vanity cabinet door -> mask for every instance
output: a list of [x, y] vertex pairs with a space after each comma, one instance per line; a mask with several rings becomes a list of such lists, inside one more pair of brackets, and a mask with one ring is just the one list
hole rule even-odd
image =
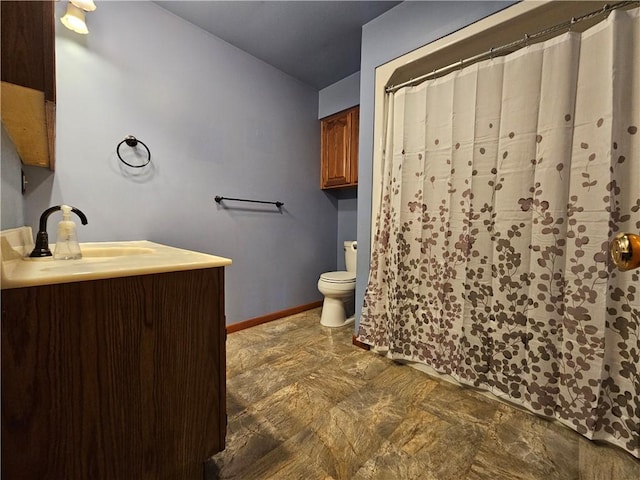
[[326, 189], [356, 186], [358, 173], [358, 146], [359, 124], [359, 107], [354, 107], [321, 120], [321, 188]]
[[2, 478], [31, 480], [92, 479], [118, 480], [201, 479], [208, 458], [224, 448], [226, 428], [224, 291], [223, 267], [44, 286], [2, 290]]

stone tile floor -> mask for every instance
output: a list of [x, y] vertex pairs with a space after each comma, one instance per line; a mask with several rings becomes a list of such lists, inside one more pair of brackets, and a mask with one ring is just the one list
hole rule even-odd
[[278, 479], [485, 480], [529, 479], [560, 480], [640, 480], [640, 462], [620, 449], [590, 442], [564, 426], [537, 417], [489, 398], [471, 389], [456, 386], [352, 345], [352, 327], [330, 329], [319, 325], [320, 308], [228, 335], [227, 344], [227, 409], [229, 417], [226, 449], [212, 458], [209, 478], [232, 479]]

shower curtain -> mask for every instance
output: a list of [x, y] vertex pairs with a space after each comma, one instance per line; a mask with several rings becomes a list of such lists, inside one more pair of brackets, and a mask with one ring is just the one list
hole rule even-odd
[[488, 60], [388, 96], [386, 141], [379, 210], [376, 219], [369, 280], [357, 338], [395, 358], [424, 363], [462, 383], [484, 389], [541, 415], [555, 418], [587, 437], [611, 442], [640, 458], [640, 273], [614, 271], [608, 256], [608, 241], [619, 232], [640, 232], [640, 9], [612, 12], [607, 19], [581, 34], [573, 31], [502, 57]]

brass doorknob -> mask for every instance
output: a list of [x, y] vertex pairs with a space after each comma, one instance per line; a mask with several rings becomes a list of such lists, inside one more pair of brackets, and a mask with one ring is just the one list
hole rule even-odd
[[640, 267], [640, 236], [638, 235], [627, 233], [619, 233], [610, 243], [610, 254], [613, 262], [620, 271], [627, 271]]

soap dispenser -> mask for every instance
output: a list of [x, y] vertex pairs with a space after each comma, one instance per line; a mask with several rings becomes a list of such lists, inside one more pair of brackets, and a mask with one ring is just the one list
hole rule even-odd
[[61, 205], [60, 208], [63, 214], [63, 219], [58, 224], [56, 245], [54, 252], [54, 259], [65, 260], [81, 259], [82, 257], [80, 247], [78, 242], [75, 223], [71, 219], [71, 215], [72, 207], [65, 205]]

